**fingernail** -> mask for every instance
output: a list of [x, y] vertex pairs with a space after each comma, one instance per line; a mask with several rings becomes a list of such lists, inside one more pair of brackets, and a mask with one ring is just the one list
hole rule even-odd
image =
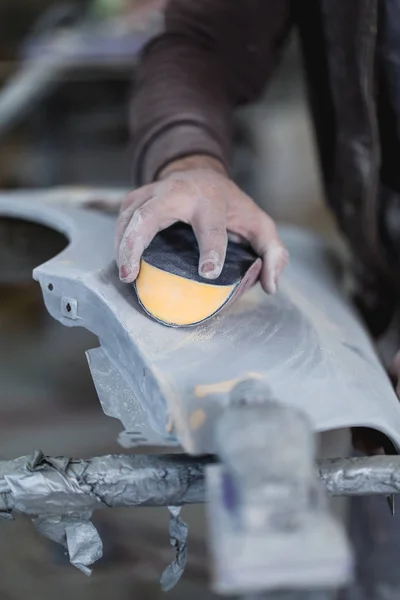
[[201, 272], [205, 274], [213, 272], [215, 269], [215, 264], [211, 262], [205, 262], [201, 267]]
[[212, 277], [215, 275], [219, 274], [218, 271], [218, 267], [215, 263], [208, 261], [200, 266], [200, 274], [206, 277]]
[[121, 281], [124, 281], [132, 275], [132, 271], [130, 267], [124, 265], [120, 267], [120, 277]]

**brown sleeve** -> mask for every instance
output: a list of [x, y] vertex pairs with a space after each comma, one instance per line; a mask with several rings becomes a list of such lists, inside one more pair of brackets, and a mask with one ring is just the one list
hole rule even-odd
[[145, 49], [138, 70], [137, 84], [131, 110], [131, 126], [134, 148], [134, 173], [136, 183], [141, 185], [153, 181], [164, 166], [174, 160], [195, 154], [205, 154], [219, 159], [228, 169], [231, 155], [231, 130], [232, 112], [236, 106], [252, 101], [259, 96], [277, 60], [278, 52], [290, 27], [290, 0], [169, 0], [166, 8], [164, 33], [152, 41]]

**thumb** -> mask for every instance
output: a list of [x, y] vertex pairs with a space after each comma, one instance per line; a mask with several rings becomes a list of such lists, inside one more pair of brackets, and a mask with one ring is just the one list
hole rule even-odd
[[260, 211], [257, 220], [252, 220], [248, 233], [248, 238], [255, 252], [261, 257], [263, 262], [262, 269], [260, 276], [260, 281], [263, 288], [268, 294], [274, 294], [277, 289], [277, 284], [280, 274], [286, 265], [289, 259], [289, 255], [282, 242], [279, 237], [275, 224], [271, 218], [262, 211]]

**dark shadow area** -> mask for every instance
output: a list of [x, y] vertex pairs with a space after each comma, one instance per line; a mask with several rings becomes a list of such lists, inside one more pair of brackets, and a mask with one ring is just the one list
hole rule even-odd
[[69, 243], [67, 237], [52, 228], [32, 222], [12, 217], [0, 217], [0, 283], [14, 283], [31, 280], [33, 269], [61, 252]]

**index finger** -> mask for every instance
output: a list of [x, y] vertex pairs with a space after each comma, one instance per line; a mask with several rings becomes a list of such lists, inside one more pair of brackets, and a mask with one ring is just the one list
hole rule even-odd
[[[135, 281], [140, 269], [140, 259], [144, 251], [158, 232], [181, 220], [186, 222], [190, 221], [189, 207], [193, 204], [193, 200], [187, 197], [181, 198], [176, 195], [169, 195], [162, 199], [154, 197], [149, 200], [136, 210], [133, 213], [122, 237], [119, 249], [118, 262], [120, 269], [120, 277], [122, 281], [129, 283]], [[181, 204], [183, 200], [185, 204]]]

